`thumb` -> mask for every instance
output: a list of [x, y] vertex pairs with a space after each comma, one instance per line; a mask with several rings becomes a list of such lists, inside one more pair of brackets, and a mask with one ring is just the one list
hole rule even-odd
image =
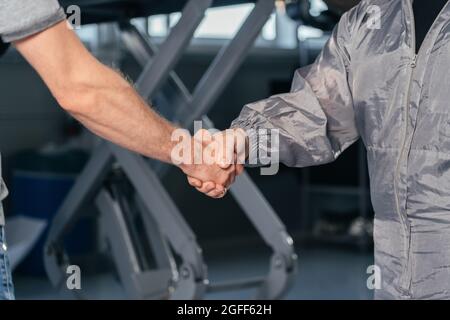
[[193, 177], [189, 177], [188, 175], [188, 179], [187, 177], [189, 183], [192, 187], [201, 188], [203, 184], [200, 180]]
[[223, 169], [227, 169], [234, 164], [235, 143], [235, 139], [233, 134], [227, 131], [225, 131], [215, 135], [214, 138], [217, 144], [218, 151], [216, 160], [218, 165]]
[[208, 142], [212, 140], [212, 135], [208, 130], [204, 129], [200, 129], [194, 134], [194, 138], [196, 141], [203, 142]]
[[231, 163], [227, 163], [227, 161], [226, 161], [222, 159], [223, 160], [219, 160], [217, 164], [221, 169], [227, 169], [231, 166], [233, 165]]

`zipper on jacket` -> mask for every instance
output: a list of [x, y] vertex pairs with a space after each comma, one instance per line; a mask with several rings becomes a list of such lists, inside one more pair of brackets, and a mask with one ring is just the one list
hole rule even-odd
[[411, 68], [409, 80], [407, 88], [405, 112], [404, 113], [404, 122], [405, 120], [404, 133], [401, 149], [397, 161], [394, 179], [394, 192], [397, 212], [402, 222], [404, 230], [404, 245], [406, 269], [402, 274], [399, 280], [400, 288], [405, 295], [409, 295], [411, 279], [410, 254], [410, 239], [411, 235], [409, 222], [406, 215], [402, 213], [400, 206], [399, 195], [399, 182], [401, 175], [400, 167], [406, 151], [407, 150], [408, 136], [408, 127], [410, 108], [410, 96], [413, 78], [414, 76], [414, 69], [416, 68], [418, 55], [420, 51], [416, 54], [416, 46], [415, 23], [413, 10], [410, 0], [407, 0], [411, 21], [411, 47], [413, 52], [409, 66]]
[[417, 65], [417, 60], [418, 54], [414, 54], [414, 55], [411, 60], [412, 60], [410, 64], [411, 68], [415, 68]]
[[409, 120], [410, 104], [410, 94], [414, 73], [414, 69], [417, 65], [417, 55], [414, 55], [411, 59], [411, 61], [409, 65], [411, 69], [407, 92], [407, 99], [404, 116], [405, 122], [404, 133], [402, 145], [397, 161], [394, 180], [394, 190], [397, 212], [402, 222], [404, 228], [405, 236], [405, 242], [404, 249], [406, 256], [405, 255], [406, 267], [406, 271], [402, 273], [400, 280], [401, 289], [405, 291], [405, 295], [409, 291], [411, 274], [410, 276], [410, 236], [411, 238], [409, 222], [406, 215], [406, 212], [403, 214], [400, 207], [399, 194], [399, 181], [401, 177], [401, 172], [400, 168], [401, 164], [404, 159], [407, 148], [408, 140], [408, 124]]

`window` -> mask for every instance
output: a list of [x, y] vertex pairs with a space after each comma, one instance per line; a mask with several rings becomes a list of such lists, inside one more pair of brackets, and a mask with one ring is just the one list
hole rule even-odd
[[149, 18], [148, 19], [148, 31], [152, 36], [159, 37], [163, 37], [167, 35], [168, 29], [168, 16], [166, 15], [156, 15]]
[[87, 45], [91, 47], [95, 45], [98, 41], [98, 25], [94, 24], [89, 24], [91, 25], [84, 25], [80, 28], [75, 30], [77, 34], [83, 42]]
[[[301, 40], [320, 37], [324, 34], [321, 30], [303, 26], [299, 28], [296, 22], [292, 21], [286, 14], [284, 1], [276, 0], [276, 10], [270, 17], [263, 28], [260, 36], [255, 45], [277, 46], [283, 48], [297, 48], [297, 39]], [[195, 38], [203, 40], [196, 43], [212, 43], [207, 40], [223, 40], [232, 39], [254, 7], [253, 3], [237, 5], [211, 8], [207, 10], [205, 17], [196, 31]], [[146, 18], [138, 18], [132, 19], [132, 23], [142, 30], [147, 30], [152, 37], [163, 38], [167, 36], [170, 30], [180, 19], [182, 13], [176, 12], [176, 13], [156, 15]], [[99, 33], [99, 25], [94, 24], [92, 25], [84, 25], [80, 30], [76, 30], [81, 39], [90, 47], [94, 47], [99, 43], [101, 36]], [[311, 4], [310, 14], [317, 15], [328, 8], [323, 0], [310, 0]]]
[[207, 11], [205, 17], [197, 30], [196, 29], [195, 37], [200, 38], [225, 39], [233, 38], [246, 18], [253, 8], [254, 4], [244, 4], [242, 5], [238, 5], [220, 8], [212, 8]]
[[[254, 7], [254, 4], [244, 4], [221, 7], [211, 8], [206, 11], [205, 17], [196, 31], [194, 37], [198, 39], [220, 39], [224, 40], [233, 38], [243, 23]], [[166, 37], [171, 27], [175, 25], [181, 17], [181, 13], [173, 13], [166, 15], [156, 15], [148, 18], [148, 33], [154, 37]], [[276, 40], [277, 36], [277, 14], [273, 13], [265, 25], [261, 33], [261, 40], [272, 42]]]

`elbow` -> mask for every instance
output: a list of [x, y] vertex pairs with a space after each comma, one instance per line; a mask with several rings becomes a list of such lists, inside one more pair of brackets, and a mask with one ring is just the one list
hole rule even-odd
[[87, 87], [87, 85], [75, 84], [73, 85], [66, 85], [55, 90], [53, 94], [58, 103], [62, 109], [74, 116], [79, 115], [85, 115], [91, 111], [96, 104], [98, 94], [97, 91]]

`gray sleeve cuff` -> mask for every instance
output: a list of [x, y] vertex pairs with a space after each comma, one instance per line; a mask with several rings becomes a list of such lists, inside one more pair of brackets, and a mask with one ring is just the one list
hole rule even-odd
[[46, 16], [38, 17], [37, 19], [33, 19], [22, 25], [17, 29], [13, 31], [9, 32], [2, 33], [2, 38], [4, 42], [12, 42], [23, 39], [32, 35], [40, 32], [45, 30], [54, 25], [66, 19], [66, 15], [63, 9], [59, 8], [58, 10]]
[[256, 167], [268, 165], [272, 162], [273, 158], [274, 151], [277, 152], [277, 146], [272, 146], [272, 141], [271, 137], [273, 129], [261, 128], [257, 127], [256, 121], [251, 118], [242, 118], [240, 117], [233, 121], [230, 127], [232, 129], [242, 129], [245, 131], [248, 138], [248, 156], [246, 161], [245, 166], [250, 167]]
[[246, 133], [248, 137], [249, 144], [248, 149], [249, 154], [246, 160], [245, 166], [249, 167], [256, 166], [256, 163], [252, 163], [255, 162], [250, 160], [255, 157], [258, 153], [258, 137], [256, 128], [253, 127], [254, 123], [249, 119], [244, 119], [240, 117], [232, 122], [230, 129], [243, 129]]

